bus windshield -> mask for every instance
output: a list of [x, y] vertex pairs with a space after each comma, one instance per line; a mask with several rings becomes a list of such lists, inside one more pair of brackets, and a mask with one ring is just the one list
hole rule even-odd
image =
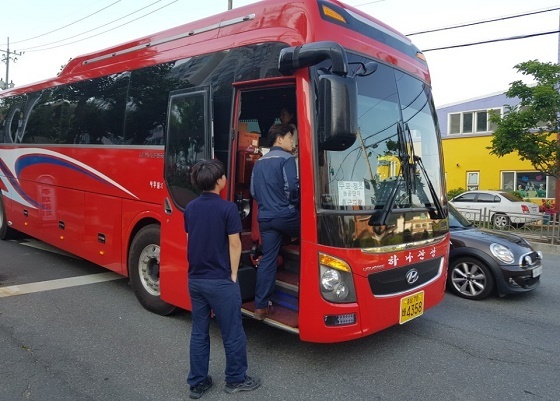
[[[377, 70], [371, 74], [356, 74], [358, 90], [358, 135], [353, 145], [343, 151], [323, 150], [318, 143], [319, 155], [317, 159], [318, 192], [318, 236], [320, 244], [349, 248], [367, 248], [377, 252], [379, 247], [408, 245], [436, 240], [447, 233], [447, 222], [443, 204], [443, 175], [441, 163], [440, 137], [430, 86], [417, 78], [393, 67], [379, 63]], [[355, 73], [362, 65], [372, 61], [364, 57], [349, 54], [351, 74]]]
[[[397, 69], [381, 64], [374, 73], [366, 76], [356, 76], [358, 87], [358, 115], [359, 131], [357, 140], [351, 147], [343, 151], [323, 151], [319, 158], [320, 208], [341, 211], [365, 211], [402, 209], [433, 208], [436, 204], [441, 211], [442, 190], [440, 150], [438, 144], [439, 137], [430, 87], [420, 80]], [[352, 62], [366, 63], [372, 61], [362, 57], [349, 55], [349, 60], [354, 70], [360, 67]]]

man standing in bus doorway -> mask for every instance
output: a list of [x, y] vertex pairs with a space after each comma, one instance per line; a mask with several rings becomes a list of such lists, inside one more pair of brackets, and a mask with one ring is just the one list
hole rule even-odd
[[293, 137], [294, 125], [275, 125], [270, 128], [268, 136], [269, 142], [272, 146], [269, 152], [256, 162], [252, 172], [250, 191], [253, 198], [257, 200], [259, 229], [261, 236], [263, 256], [258, 266], [255, 294], [255, 305], [254, 318], [263, 321], [270, 312], [270, 298], [274, 291], [277, 266], [277, 259], [282, 242], [283, 235], [294, 237], [299, 237], [300, 226], [299, 197], [299, 182], [295, 159], [292, 154], [294, 147]]
[[227, 182], [223, 164], [217, 160], [203, 160], [194, 165], [191, 174], [191, 182], [203, 191], [200, 196], [187, 204], [184, 214], [185, 225], [188, 241], [188, 285], [192, 306], [192, 326], [190, 344], [190, 370], [187, 381], [190, 387], [190, 398], [199, 399], [212, 385], [212, 377], [208, 375], [210, 354], [209, 328], [212, 311], [220, 327], [226, 357], [225, 379], [226, 383], [224, 391], [228, 393], [254, 390], [260, 386], [261, 380], [256, 377], [252, 378], [246, 375], [247, 365], [246, 338], [242, 323], [241, 308], [241, 295], [237, 277], [241, 253], [240, 233], [242, 228], [237, 206], [233, 203], [222, 199], [219, 194], [226, 186]]

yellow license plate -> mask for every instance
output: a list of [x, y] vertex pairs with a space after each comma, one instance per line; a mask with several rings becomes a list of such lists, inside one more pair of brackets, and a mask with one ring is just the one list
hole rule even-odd
[[424, 306], [424, 291], [421, 291], [402, 298], [401, 297], [400, 304], [400, 310], [399, 323], [402, 324], [407, 322], [423, 314]]

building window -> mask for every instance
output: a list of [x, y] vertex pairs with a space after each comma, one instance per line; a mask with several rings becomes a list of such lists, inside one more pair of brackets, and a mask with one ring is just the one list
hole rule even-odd
[[501, 178], [503, 190], [510, 191], [517, 190], [523, 197], [534, 198], [555, 198], [555, 181], [554, 177], [547, 176], [543, 173], [534, 171], [530, 172], [510, 172], [502, 172]]
[[461, 114], [450, 114], [449, 117], [449, 134], [459, 134], [461, 131]]
[[482, 111], [477, 113], [477, 119], [476, 132], [486, 132], [488, 129], [488, 114], [486, 111]]
[[495, 124], [489, 121], [491, 113], [501, 113], [501, 109], [489, 109], [487, 110], [475, 111], [449, 114], [449, 134], [460, 134], [483, 133], [493, 132], [496, 128]]
[[473, 113], [463, 113], [462, 133], [472, 133], [473, 121]]
[[479, 172], [467, 172], [467, 189], [470, 190], [478, 190], [479, 188]]

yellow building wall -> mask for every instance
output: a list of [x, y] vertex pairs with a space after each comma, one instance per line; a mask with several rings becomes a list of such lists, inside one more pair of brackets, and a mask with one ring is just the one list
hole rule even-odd
[[491, 145], [492, 136], [476, 136], [464, 137], [458, 137], [444, 138], [442, 141], [444, 160], [444, 166], [448, 191], [452, 189], [461, 188], [467, 189], [467, 172], [479, 172], [479, 189], [486, 190], [496, 190], [501, 189], [501, 175], [502, 171], [536, 171], [529, 161], [521, 161], [516, 151], [503, 157], [498, 157], [494, 155], [490, 155], [490, 150], [486, 148]]

